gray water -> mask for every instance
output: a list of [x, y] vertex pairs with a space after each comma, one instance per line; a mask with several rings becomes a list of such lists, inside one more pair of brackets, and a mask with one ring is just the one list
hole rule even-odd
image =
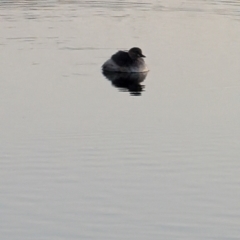
[[[240, 239], [240, 66], [240, 1], [195, 0], [129, 1], [92, 1], [0, 0], [0, 185], [0, 240], [43, 240], [88, 239], [151, 240]], [[141, 47], [150, 71], [136, 91], [123, 86], [116, 86], [101, 73], [101, 65], [117, 50], [128, 49], [134, 46]]]

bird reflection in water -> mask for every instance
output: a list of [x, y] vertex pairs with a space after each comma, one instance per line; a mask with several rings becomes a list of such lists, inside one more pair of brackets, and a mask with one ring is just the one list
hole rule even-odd
[[140, 73], [123, 73], [111, 72], [103, 71], [103, 75], [109, 80], [113, 83], [111, 84], [120, 90], [118, 91], [130, 92], [131, 95], [136, 96], [140, 96], [141, 94], [144, 90], [145, 86], [140, 84], [144, 81], [146, 77], [148, 72]]

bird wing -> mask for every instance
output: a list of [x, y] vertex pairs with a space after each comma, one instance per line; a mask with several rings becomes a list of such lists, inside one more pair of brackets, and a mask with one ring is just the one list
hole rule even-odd
[[127, 52], [121, 51], [119, 51], [113, 55], [112, 56], [111, 58], [117, 65], [122, 66], [127, 66], [132, 63], [132, 60]]

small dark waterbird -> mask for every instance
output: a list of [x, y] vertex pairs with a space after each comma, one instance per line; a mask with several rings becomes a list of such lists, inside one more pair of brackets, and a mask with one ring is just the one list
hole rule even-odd
[[105, 62], [102, 66], [103, 71], [116, 72], [131, 72], [133, 73], [148, 72], [149, 70], [144, 60], [145, 56], [142, 54], [142, 50], [141, 49], [137, 47], [133, 47], [128, 51], [119, 51], [113, 55], [112, 55], [110, 59]]

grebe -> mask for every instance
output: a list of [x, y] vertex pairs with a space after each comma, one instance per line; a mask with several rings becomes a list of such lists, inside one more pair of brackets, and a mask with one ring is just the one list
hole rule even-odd
[[141, 49], [137, 47], [132, 47], [128, 52], [124, 51], [119, 51], [113, 55], [112, 55], [110, 59], [105, 62], [102, 67], [103, 71], [116, 72], [145, 72], [149, 71], [149, 70], [145, 63], [143, 58], [145, 57], [142, 53]]

